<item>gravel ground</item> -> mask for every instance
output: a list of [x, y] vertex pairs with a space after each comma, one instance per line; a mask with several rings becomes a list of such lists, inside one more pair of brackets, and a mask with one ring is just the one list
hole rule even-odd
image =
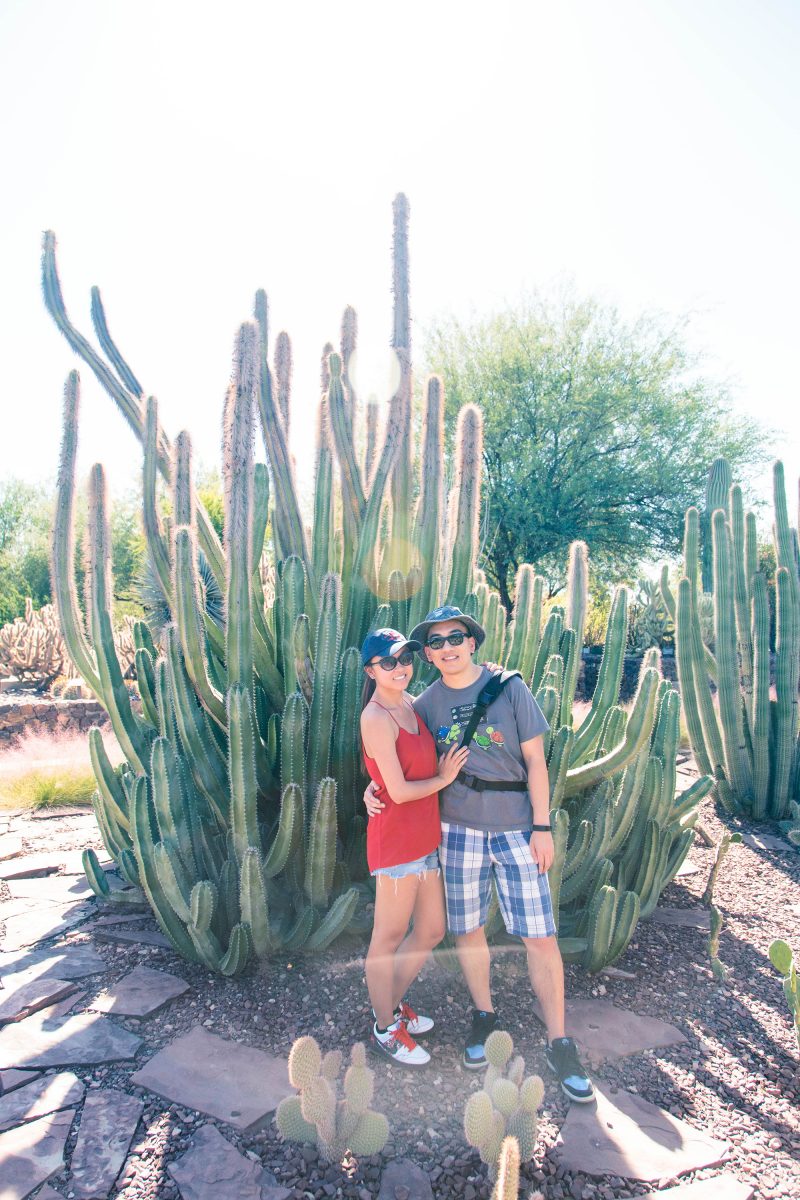
[[[719, 957], [731, 969], [724, 986], [712, 982], [705, 933], [644, 922], [618, 965], [635, 977], [591, 976], [569, 966], [566, 990], [573, 996], [600, 995], [622, 1006], [672, 1022], [686, 1034], [687, 1042], [602, 1066], [595, 1077], [638, 1093], [732, 1145], [726, 1169], [752, 1185], [758, 1198], [800, 1195], [800, 1075], [791, 1027], [779, 981], [765, 955], [771, 939], [781, 935], [800, 951], [800, 855], [734, 847], [723, 864], [714, 898], [725, 919]], [[437, 1199], [489, 1197], [483, 1165], [464, 1141], [461, 1125], [465, 1098], [480, 1083], [457, 1066], [469, 1000], [460, 978], [431, 963], [415, 986], [411, 1001], [438, 1020], [431, 1067], [415, 1074], [376, 1060], [376, 1107], [387, 1113], [392, 1133], [384, 1154], [334, 1167], [319, 1161], [315, 1149], [282, 1143], [273, 1126], [244, 1137], [222, 1126], [226, 1136], [256, 1157], [298, 1198], [353, 1197], [363, 1200], [378, 1194], [382, 1164], [394, 1157], [410, 1157], [430, 1175]], [[199, 1021], [215, 1033], [285, 1056], [295, 1036], [313, 1032], [324, 1049], [349, 1046], [356, 1036], [368, 1036], [369, 1012], [363, 978], [364, 941], [349, 937], [322, 955], [281, 957], [238, 980], [225, 980], [183, 961], [166, 949], [100, 943], [91, 939], [108, 964], [106, 976], [89, 979], [84, 1004], [138, 963], [173, 971], [189, 980], [193, 988], [151, 1020], [120, 1020], [146, 1040], [137, 1064]], [[530, 1070], [543, 1074], [546, 1084], [536, 1160], [525, 1166], [523, 1196], [539, 1187], [544, 1197], [611, 1198], [640, 1195], [678, 1181], [663, 1180], [657, 1185], [633, 1184], [617, 1178], [575, 1175], [560, 1169], [551, 1151], [568, 1105], [548, 1078], [543, 1063], [541, 1028], [535, 1018], [522, 954], [511, 946], [496, 953], [493, 980], [497, 1006]], [[145, 1093], [145, 1113], [116, 1193], [125, 1200], [178, 1197], [166, 1165], [188, 1146], [194, 1125], [208, 1119]], [[43, 839], [68, 850], [86, 845], [86, 820], [72, 817], [43, 821], [14, 815], [13, 828], [24, 835], [27, 851], [42, 850]], [[715, 853], [698, 842], [690, 855], [702, 871], [672, 884], [662, 902], [680, 907], [696, 904]], [[77, 1071], [89, 1086], [131, 1087], [128, 1081], [136, 1065]], [[707, 802], [701, 820], [716, 840], [724, 828]], [[89, 939], [88, 925], [70, 934], [69, 942]], [[68, 1175], [50, 1181], [68, 1196]], [[719, 1168], [696, 1173], [696, 1179], [718, 1174]]]

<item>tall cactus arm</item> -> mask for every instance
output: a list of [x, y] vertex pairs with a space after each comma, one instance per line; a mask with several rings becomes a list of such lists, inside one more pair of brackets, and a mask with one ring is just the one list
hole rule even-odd
[[350, 528], [355, 541], [363, 516], [366, 503], [359, 465], [357, 460], [348, 408], [348, 400], [345, 393], [342, 375], [343, 367], [341, 356], [333, 352], [329, 359], [330, 380], [327, 404], [337, 457], [339, 464], [345, 526]]
[[770, 620], [766, 583], [762, 572], [756, 572], [752, 577], [752, 632], [754, 675], [752, 737], [754, 805], [752, 814], [754, 818], [763, 818], [766, 814], [769, 795], [770, 767], [770, 657], [769, 642]]
[[303, 845], [304, 803], [301, 789], [295, 784], [289, 784], [284, 790], [281, 802], [281, 808], [278, 826], [271, 845], [263, 864], [263, 871], [265, 878], [272, 878], [282, 871], [291, 857]]
[[607, 710], [617, 703], [621, 683], [627, 634], [628, 612], [628, 590], [620, 586], [614, 593], [608, 621], [604, 648], [596, 685], [592, 698], [590, 712], [577, 731], [572, 753], [572, 763], [576, 765], [585, 760], [597, 746]]
[[60, 624], [70, 657], [93, 692], [100, 697], [101, 688], [96, 661], [85, 632], [76, 590], [74, 572], [75, 551], [74, 528], [75, 467], [77, 452], [80, 387], [78, 371], [71, 371], [67, 379], [64, 392], [62, 441], [57, 484], [56, 506], [52, 547], [52, 576], [53, 596]]
[[159, 426], [157, 400], [152, 396], [147, 399], [143, 444], [143, 523], [149, 560], [166, 604], [170, 606], [172, 591], [172, 570], [169, 549], [163, 533], [157, 502], [158, 446]]
[[623, 742], [602, 757], [568, 771], [565, 784], [565, 796], [569, 797], [613, 774], [624, 769], [642, 747], [652, 732], [659, 679], [658, 670], [649, 667], [642, 675], [632, 711], [627, 725]]
[[100, 291], [98, 287], [91, 287], [91, 314], [93, 325], [102, 349], [111, 362], [120, 379], [129, 392], [133, 395], [141, 398], [144, 394], [144, 390], [129, 365], [120, 352], [109, 331]]
[[412, 470], [411, 466], [412, 436], [411, 408], [412, 404], [411, 336], [408, 230], [410, 207], [407, 197], [401, 193], [395, 197], [393, 204], [393, 281], [393, 324], [391, 344], [397, 355], [400, 367], [400, 381], [396, 395], [399, 406], [401, 425], [401, 434], [394, 464], [391, 489], [392, 505], [392, 534], [399, 546], [406, 547], [409, 541], [410, 525], [410, 506], [412, 491]]
[[332, 887], [336, 853], [336, 783], [332, 778], [322, 779], [319, 786], [310, 826], [306, 859], [305, 892], [314, 907], [325, 908]]
[[131, 827], [134, 850], [139, 871], [140, 883], [150, 903], [159, 926], [179, 952], [191, 961], [197, 961], [198, 955], [183, 923], [177, 915], [159, 879], [155, 861], [154, 816], [149, 803], [147, 779], [140, 775], [134, 786], [131, 809]]
[[737, 656], [733, 590], [733, 575], [729, 530], [724, 511], [717, 509], [712, 517], [715, 646], [719, 680], [719, 703], [725, 761], [726, 776], [740, 802], [752, 802], [752, 770], [745, 739]]
[[733, 575], [735, 615], [741, 686], [748, 722], [748, 731], [752, 733], [753, 676], [753, 653], [751, 633], [750, 602], [745, 550], [745, 520], [741, 487], [735, 484], [730, 491], [732, 565]]
[[227, 567], [226, 660], [229, 687], [237, 686], [251, 690], [253, 685], [253, 654], [251, 610], [253, 453], [254, 405], [258, 391], [258, 334], [254, 323], [245, 323], [239, 329], [236, 340], [233, 376], [226, 400], [224, 425], [223, 470], [225, 501], [225, 543]]
[[418, 551], [422, 570], [422, 585], [413, 597], [409, 619], [409, 628], [417, 625], [438, 602], [438, 584], [440, 547], [439, 543], [443, 497], [444, 419], [445, 408], [443, 384], [439, 376], [432, 376], [427, 380], [422, 444], [422, 458], [419, 496], [415, 512], [413, 540]]
[[588, 551], [585, 543], [577, 541], [571, 544], [568, 570], [566, 627], [574, 631], [575, 637], [565, 658], [564, 682], [561, 697], [561, 723], [572, 726], [572, 711], [580, 666], [588, 601]]
[[456, 601], [471, 589], [472, 583], [471, 575], [477, 554], [480, 499], [480, 481], [483, 447], [483, 424], [481, 412], [475, 405], [466, 405], [460, 410], [456, 433], [456, 486], [457, 502], [455, 527], [452, 533], [452, 561], [447, 597]]
[[230, 825], [237, 857], [240, 862], [247, 847], [260, 848], [261, 842], [257, 816], [257, 792], [255, 762], [255, 740], [258, 736], [255, 726], [250, 690], [236, 685], [228, 690], [228, 709], [230, 792]]
[[258, 398], [262, 432], [275, 491], [274, 517], [283, 555], [298, 554], [302, 559], [309, 574], [309, 578], [313, 578], [312, 566], [307, 548], [304, 527], [295, 488], [293, 470], [286, 435], [274, 395], [267, 351], [268, 324], [268, 310], [266, 293], [260, 289], [256, 294], [254, 314], [258, 329], [258, 346], [259, 368]]
[[333, 465], [330, 441], [330, 420], [327, 402], [327, 397], [323, 397], [319, 406], [317, 420], [314, 509], [312, 541], [312, 560], [316, 579], [320, 579], [332, 569], [332, 553], [333, 515], [332, 495]]
[[[690, 743], [701, 771], [706, 775], [714, 770], [705, 740], [704, 727], [700, 711], [700, 698], [701, 690], [707, 693], [708, 689], [705, 679], [696, 675], [696, 665], [693, 650], [693, 635], [692, 626], [694, 605], [690, 581], [685, 577], [679, 583], [675, 621], [676, 665]], [[710, 717], [716, 730], [716, 718], [712, 710]]]
[[776, 572], [776, 698], [774, 728], [773, 766], [770, 801], [770, 813], [778, 820], [784, 820], [789, 814], [792, 797], [789, 790], [798, 733], [798, 674], [800, 670], [800, 594], [792, 577], [796, 573], [793, 563], [790, 569], [781, 565]]
[[[90, 368], [104, 389], [111, 396], [141, 443], [144, 431], [144, 416], [141, 403], [143, 396], [130, 394], [123, 385], [69, 319], [64, 303], [56, 262], [56, 239], [53, 231], [47, 231], [43, 238], [42, 265], [42, 282], [45, 304], [55, 323], [71, 347]], [[221, 583], [224, 579], [224, 565], [219, 540], [205, 510], [201, 509], [198, 515], [198, 532], [201, 544], [217, 581]], [[166, 436], [162, 431], [159, 438], [159, 467], [167, 483], [170, 476], [170, 445]]]
[[101, 731], [98, 727], [92, 727], [89, 731], [88, 739], [91, 764], [101, 797], [113, 814], [115, 820], [126, 832], [130, 832], [130, 823], [128, 815], [128, 803], [124, 788], [107, 755]]
[[319, 616], [317, 627], [313, 696], [309, 715], [307, 763], [309, 798], [314, 797], [321, 780], [330, 774], [330, 756], [334, 717], [334, 703], [339, 664], [339, 654], [341, 634], [340, 605], [340, 581], [337, 575], [327, 575], [322, 583]]
[[224, 828], [227, 823], [222, 807], [229, 792], [229, 785], [226, 759], [212, 732], [208, 718], [200, 706], [189, 680], [180, 650], [177, 632], [173, 625], [166, 630], [169, 689], [169, 706], [179, 733], [181, 742], [187, 756], [190, 770], [195, 783], [211, 805], [220, 826]]

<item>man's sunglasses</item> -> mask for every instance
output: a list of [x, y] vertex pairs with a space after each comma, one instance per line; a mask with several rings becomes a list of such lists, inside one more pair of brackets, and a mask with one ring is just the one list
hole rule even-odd
[[462, 632], [454, 632], [445, 636], [435, 635], [428, 639], [426, 643], [427, 647], [435, 651], [441, 650], [444, 646], [447, 643], [453, 646], [460, 646], [468, 635]]
[[379, 666], [386, 672], [393, 671], [398, 665], [406, 667], [412, 664], [414, 656], [412, 652], [408, 651], [404, 651], [399, 656], [385, 656], [378, 660], [371, 661], [368, 665], [373, 666]]

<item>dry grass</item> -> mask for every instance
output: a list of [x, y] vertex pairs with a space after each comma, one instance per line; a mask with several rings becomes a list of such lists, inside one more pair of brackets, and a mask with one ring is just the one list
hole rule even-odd
[[[90, 806], [95, 786], [90, 764], [87, 738], [85, 734], [52, 735], [32, 734], [22, 738], [14, 747], [0, 754], [0, 809], [31, 807], [35, 808], [60, 805], [75, 806]], [[111, 762], [121, 762], [121, 753], [113, 737], [106, 733], [104, 740]]]

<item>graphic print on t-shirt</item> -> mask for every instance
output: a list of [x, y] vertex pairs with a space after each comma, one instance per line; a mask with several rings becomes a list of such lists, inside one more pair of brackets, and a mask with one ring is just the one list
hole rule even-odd
[[[450, 726], [442, 725], [437, 729], [437, 740], [447, 745], [457, 744], [460, 740], [464, 729], [468, 724], [475, 707], [474, 703], [470, 703], [451, 707], [452, 722]], [[479, 723], [473, 738], [474, 743], [484, 749], [491, 749], [495, 746], [501, 746], [506, 743], [502, 733], [490, 724], [486, 724], [485, 715]]]

